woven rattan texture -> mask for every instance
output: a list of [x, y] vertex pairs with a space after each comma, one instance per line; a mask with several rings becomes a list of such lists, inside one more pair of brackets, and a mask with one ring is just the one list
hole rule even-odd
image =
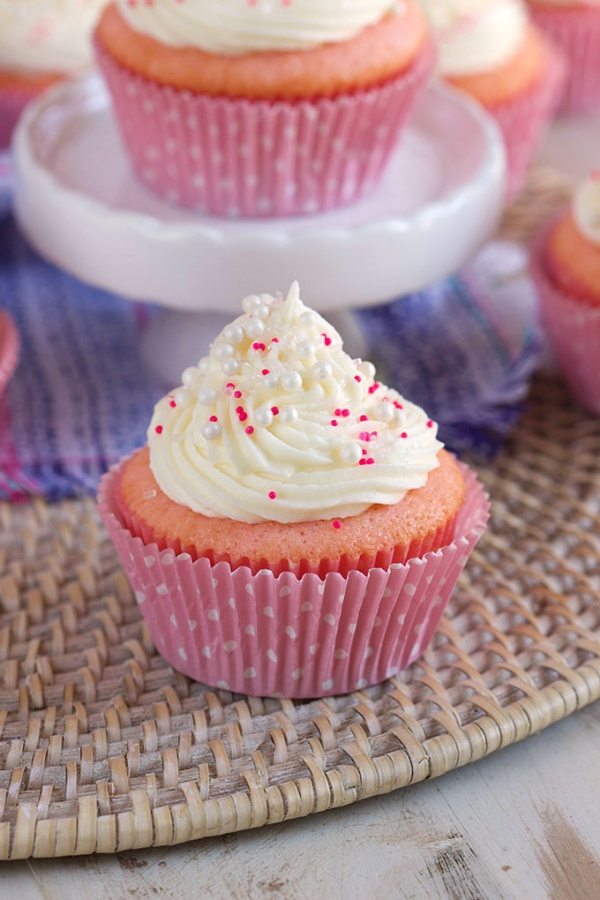
[[130, 590], [91, 501], [0, 507], [0, 858], [84, 854], [170, 844], [305, 816], [437, 776], [527, 737], [600, 696], [600, 425], [577, 411], [560, 384], [544, 380], [536, 385], [526, 419], [501, 458], [480, 473], [495, 501], [491, 528], [471, 561], [432, 650], [411, 669], [384, 685], [345, 697], [308, 703], [238, 697], [206, 689], [173, 672], [155, 653]]

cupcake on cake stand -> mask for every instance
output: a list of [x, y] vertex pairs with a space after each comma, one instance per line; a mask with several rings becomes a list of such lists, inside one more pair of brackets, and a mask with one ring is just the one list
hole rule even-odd
[[[108, 94], [100, 78], [94, 75], [55, 87], [26, 110], [14, 141], [17, 219], [30, 242], [44, 257], [83, 280], [137, 301], [148, 301], [164, 307], [144, 339], [154, 368], [173, 384], [185, 366], [195, 361], [218, 326], [217, 317], [231, 318], [231, 303], [250, 291], [285, 289], [296, 278], [302, 282], [305, 295], [352, 341], [350, 309], [384, 302], [424, 287], [460, 268], [494, 232], [503, 206], [505, 163], [502, 141], [494, 123], [474, 102], [436, 83], [425, 89], [375, 191], [368, 198], [334, 211], [290, 218], [226, 219], [179, 208], [152, 195], [133, 174], [115, 123]], [[355, 351], [360, 351], [360, 336], [355, 333]]]

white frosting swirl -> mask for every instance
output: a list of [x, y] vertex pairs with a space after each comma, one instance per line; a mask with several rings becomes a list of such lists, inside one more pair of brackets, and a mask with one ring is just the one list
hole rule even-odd
[[336, 42], [350, 39], [394, 10], [403, 10], [403, 0], [300, 0], [253, 0], [188, 0], [178, 3], [173, 0], [155, 0], [150, 6], [142, 0], [116, 0], [120, 12], [132, 28], [151, 37], [164, 44], [176, 47], [195, 47], [207, 52], [237, 55], [252, 52], [306, 50], [331, 42]]
[[70, 74], [92, 64], [91, 31], [99, 13], [106, 0], [0, 0], [0, 69], [19, 72], [40, 74], [47, 73]]
[[396, 504], [408, 490], [424, 486], [430, 471], [438, 466], [437, 427], [422, 410], [375, 380], [372, 364], [352, 359], [344, 352], [341, 338], [325, 320], [302, 304], [297, 283], [293, 285], [285, 302], [266, 296], [245, 298], [245, 313], [223, 331], [212, 345], [209, 356], [183, 374], [183, 387], [158, 403], [148, 433], [152, 471], [162, 491], [174, 501], [204, 515], [252, 523], [267, 521], [289, 523], [354, 516], [375, 504]]
[[575, 193], [573, 204], [573, 215], [579, 231], [592, 242], [600, 246], [600, 170], [596, 170], [586, 179], [580, 183]]
[[525, 37], [528, 21], [526, 9], [521, 0], [419, 0], [434, 31], [439, 48], [438, 68], [442, 75], [458, 77], [489, 72], [509, 61], [516, 53]]

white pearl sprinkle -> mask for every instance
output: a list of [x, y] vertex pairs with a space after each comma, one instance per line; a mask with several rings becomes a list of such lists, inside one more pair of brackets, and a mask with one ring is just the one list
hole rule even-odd
[[242, 327], [238, 324], [231, 324], [224, 329], [223, 334], [224, 339], [232, 344], [239, 344], [243, 340], [244, 334]]
[[267, 427], [271, 425], [273, 420], [273, 414], [269, 408], [265, 407], [261, 407], [255, 411], [254, 419], [256, 424], [261, 427]]
[[359, 361], [358, 370], [365, 376], [367, 380], [371, 381], [374, 379], [376, 370], [374, 366], [371, 362], [365, 361]]
[[254, 318], [249, 320], [245, 323], [244, 328], [245, 332], [249, 338], [256, 338], [261, 336], [265, 330], [265, 326], [262, 320]]
[[312, 310], [307, 310], [300, 315], [299, 321], [303, 324], [308, 325], [312, 325], [316, 323], [316, 315]]
[[174, 393], [173, 398], [177, 405], [183, 405], [188, 398], [189, 394], [185, 389], [179, 389]]
[[197, 368], [189, 367], [183, 373], [181, 379], [182, 383], [185, 387], [189, 387], [193, 386], [198, 379], [200, 374]]
[[299, 372], [293, 371], [289, 371], [281, 376], [280, 381], [282, 388], [286, 391], [291, 392], [299, 390], [302, 386], [302, 378]]
[[297, 345], [297, 351], [300, 357], [304, 359], [312, 357], [314, 353], [314, 348], [313, 344], [309, 341], [300, 341]]
[[242, 300], [242, 307], [244, 311], [248, 314], [252, 313], [258, 306], [262, 304], [261, 298], [256, 295], [251, 295]]
[[311, 370], [313, 377], [318, 380], [329, 378], [333, 373], [332, 366], [328, 363], [321, 362], [314, 365]]
[[208, 370], [209, 364], [209, 358], [205, 357], [199, 360], [197, 368], [202, 375]]
[[238, 372], [239, 368], [239, 364], [237, 360], [230, 358], [222, 362], [221, 368], [222, 372], [226, 375], [230, 376]]
[[201, 430], [202, 434], [206, 440], [211, 441], [217, 439], [221, 434], [221, 426], [217, 423], [209, 422], [203, 426]]
[[223, 360], [232, 357], [234, 354], [234, 350], [233, 346], [229, 343], [223, 343], [215, 345], [213, 352], [214, 357], [218, 360]]
[[198, 396], [198, 402], [202, 405], [209, 405], [213, 403], [216, 399], [216, 392], [211, 388], [204, 388], [199, 391]]
[[260, 305], [256, 307], [254, 311], [254, 315], [260, 319], [265, 319], [269, 317], [270, 311], [269, 307], [265, 303], [261, 303]]
[[405, 421], [406, 415], [404, 409], [394, 408], [392, 417], [393, 421], [397, 423], [401, 423]]
[[376, 419], [385, 422], [391, 422], [394, 416], [394, 408], [390, 402], [381, 402], [376, 404], [373, 411]]
[[342, 460], [349, 465], [353, 465], [357, 463], [362, 456], [362, 449], [360, 444], [356, 442], [352, 442], [342, 446], [341, 453]]
[[296, 408], [291, 406], [285, 408], [281, 414], [282, 421], [286, 424], [290, 424], [296, 422], [299, 417], [298, 412]]
[[262, 384], [268, 389], [274, 389], [278, 387], [279, 381], [279, 376], [273, 373], [271, 373], [262, 379]]

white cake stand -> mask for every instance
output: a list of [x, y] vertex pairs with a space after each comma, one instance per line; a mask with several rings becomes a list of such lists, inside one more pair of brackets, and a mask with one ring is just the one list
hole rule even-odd
[[147, 339], [147, 351], [154, 365], [170, 381], [176, 380], [181, 368], [198, 358], [223, 319], [238, 313], [241, 298], [249, 293], [284, 290], [297, 278], [305, 300], [331, 317], [343, 310], [380, 303], [424, 287], [459, 268], [495, 230], [503, 203], [505, 162], [501, 139], [492, 120], [471, 101], [440, 85], [431, 86], [424, 95], [374, 196], [343, 210], [317, 216], [271, 220], [231, 220], [209, 217], [172, 207], [148, 193], [132, 173], [112, 117], [109, 100], [99, 76], [89, 77], [57, 86], [29, 107], [15, 135], [16, 212], [28, 240], [44, 257], [83, 280], [132, 299], [149, 301], [175, 311], [158, 318]]

